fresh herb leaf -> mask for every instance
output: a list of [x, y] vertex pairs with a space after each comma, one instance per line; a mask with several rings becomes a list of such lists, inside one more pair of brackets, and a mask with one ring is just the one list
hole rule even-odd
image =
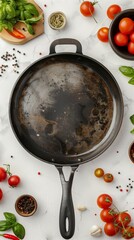
[[134, 77], [134, 69], [132, 67], [126, 66], [122, 66], [120, 67], [119, 68], [120, 72], [124, 75], [128, 77]]
[[40, 19], [41, 21], [42, 15], [39, 15], [41, 16], [31, 18], [26, 20], [25, 21], [26, 24], [34, 24], [38, 22]]
[[7, 220], [11, 222], [11, 223], [15, 223], [16, 222], [16, 218], [14, 214], [13, 213], [5, 212], [4, 211], [4, 215], [6, 219]]
[[12, 228], [12, 229], [14, 233], [18, 238], [23, 239], [25, 236], [25, 229], [20, 223], [16, 223]]
[[0, 221], [0, 231], [5, 231], [11, 228], [12, 226], [13, 228], [13, 223], [9, 221], [5, 220], [1, 220], [3, 221]]
[[134, 125], [134, 114], [130, 116], [130, 120], [133, 125]]
[[127, 82], [130, 84], [134, 85], [134, 77], [133, 77]]
[[32, 26], [33, 25], [27, 24], [26, 25], [27, 29], [30, 34], [33, 35], [35, 34], [34, 30]]
[[134, 130], [133, 128], [130, 132], [130, 133], [134, 134]]

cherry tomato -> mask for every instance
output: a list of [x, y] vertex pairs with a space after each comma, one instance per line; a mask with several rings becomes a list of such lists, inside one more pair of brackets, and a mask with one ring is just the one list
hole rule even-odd
[[131, 34], [131, 33], [134, 29], [134, 24], [132, 19], [130, 18], [126, 18], [128, 17], [121, 19], [121, 21], [119, 23], [119, 29], [121, 33], [126, 34]]
[[134, 42], [129, 42], [128, 45], [128, 51], [130, 54], [134, 54]]
[[15, 187], [20, 183], [20, 177], [16, 175], [13, 175], [8, 178], [8, 183], [10, 186]]
[[4, 168], [0, 167], [0, 182], [5, 180], [7, 176], [6, 170]]
[[97, 205], [101, 208], [106, 209], [110, 207], [112, 203], [112, 200], [111, 196], [110, 196], [107, 194], [101, 194], [97, 199]]
[[97, 36], [100, 41], [104, 42], [108, 42], [108, 36], [109, 28], [105, 27], [103, 27], [99, 29], [97, 33]]
[[0, 191], [0, 201], [3, 197], [3, 192], [1, 188]]
[[95, 168], [94, 175], [99, 178], [103, 176], [104, 174], [104, 170], [101, 168], [97, 168], [96, 170]]
[[80, 13], [81, 11], [82, 15], [86, 16], [86, 17], [94, 15], [93, 14], [95, 9], [94, 8], [94, 4], [92, 2], [88, 1], [84, 1], [80, 6]]
[[131, 221], [131, 217], [128, 213], [124, 212], [120, 213], [119, 213], [116, 218], [115, 221], [116, 225], [117, 223], [119, 227], [124, 227], [122, 226], [126, 227]]
[[108, 209], [104, 209], [100, 212], [100, 216], [101, 220], [107, 223], [112, 222], [113, 222], [115, 218], [117, 215], [117, 214], [113, 209], [109, 208]]
[[104, 181], [107, 182], [112, 182], [114, 178], [112, 174], [110, 173], [106, 173], [103, 177]]
[[118, 32], [114, 37], [114, 41], [117, 46], [126, 46], [128, 43], [128, 36], [122, 33]]
[[134, 33], [133, 31], [130, 35], [130, 41], [134, 43]]
[[122, 229], [122, 237], [125, 239], [129, 239], [134, 238], [134, 227], [133, 226], [129, 226], [124, 229]]
[[110, 6], [109, 7], [107, 10], [107, 15], [110, 19], [114, 19], [116, 15], [120, 12], [121, 12], [121, 7], [119, 5], [115, 4], [114, 4]]
[[115, 225], [113, 224], [115, 223], [110, 222], [112, 223], [106, 223], [104, 226], [104, 230], [105, 234], [109, 236], [113, 236], [116, 235], [119, 230], [119, 228]]

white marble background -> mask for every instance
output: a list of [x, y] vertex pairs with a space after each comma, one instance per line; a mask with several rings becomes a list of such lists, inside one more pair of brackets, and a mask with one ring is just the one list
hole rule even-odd
[[[116, 79], [121, 89], [123, 95], [125, 111], [121, 129], [116, 139], [109, 149], [98, 158], [79, 167], [75, 175], [72, 191], [76, 218], [75, 235], [71, 238], [74, 240], [83, 240], [94, 239], [89, 234], [89, 229], [93, 224], [97, 224], [103, 228], [103, 224], [99, 217], [100, 210], [97, 206], [96, 201], [97, 196], [102, 193], [108, 193], [113, 197], [115, 204], [119, 207], [121, 211], [127, 210], [131, 213], [132, 219], [132, 224], [134, 225], [134, 190], [132, 189], [126, 193], [126, 186], [129, 182], [128, 178], [134, 179], [134, 166], [128, 156], [128, 150], [129, 146], [134, 139], [134, 135], [130, 135], [130, 131], [133, 127], [129, 119], [134, 112], [134, 86], [128, 84], [128, 79], [119, 72], [118, 68], [122, 65], [134, 66], [133, 61], [128, 61], [120, 58], [113, 52], [109, 44], [100, 42], [96, 37], [96, 33], [99, 28], [105, 26], [109, 26], [110, 22], [106, 15], [106, 10], [108, 6], [116, 2], [112, 0], [99, 0], [95, 7], [96, 9], [95, 17], [99, 23], [96, 24], [92, 18], [85, 18], [80, 14], [79, 7], [82, 1], [78, 0], [37, 0], [36, 2], [44, 9], [45, 19], [45, 33], [36, 39], [22, 46], [14, 46], [0, 39], [0, 55], [4, 55], [6, 51], [13, 53], [13, 47], [22, 52], [26, 52], [26, 57], [22, 54], [16, 53], [20, 66], [19, 71], [20, 73], [33, 62], [41, 57], [40, 51], [44, 57], [49, 54], [49, 47], [52, 41], [56, 39], [66, 37], [74, 38], [80, 41], [82, 45], [83, 53], [96, 59], [101, 62], [109, 69]], [[13, 173], [18, 174], [21, 178], [21, 184], [16, 189], [9, 188], [6, 182], [0, 183], [0, 187], [2, 188], [4, 195], [3, 199], [0, 203], [0, 219], [3, 219], [3, 211], [13, 212], [17, 217], [18, 221], [24, 225], [26, 229], [25, 240], [59, 240], [63, 239], [59, 232], [59, 212], [61, 196], [61, 186], [59, 176], [55, 167], [42, 162], [33, 157], [23, 149], [16, 139], [13, 133], [9, 122], [8, 111], [9, 100], [13, 87], [17, 80], [18, 75], [13, 72], [12, 61], [9, 67], [0, 80], [0, 166], [6, 163], [11, 165], [11, 169]], [[38, 207], [36, 214], [28, 218], [23, 218], [16, 213], [14, 206], [15, 201], [20, 195], [27, 193], [31, 194], [37, 199]], [[47, 21], [50, 13], [58, 10], [63, 11], [67, 18], [67, 25], [65, 29], [60, 31], [55, 31], [50, 28]], [[114, 176], [114, 181], [109, 184], [100, 179], [95, 178], [94, 171], [96, 167], [102, 167], [107, 172], [111, 172]], [[118, 0], [117, 2], [123, 9], [130, 8], [134, 8], [134, 0]], [[74, 46], [58, 46], [56, 51], [75, 51]], [[89, 209], [82, 213], [77, 210], [78, 205], [85, 205]], [[121, 192], [116, 188], [117, 184], [122, 186], [123, 192]], [[105, 240], [110, 238], [104, 235], [99, 238]], [[117, 235], [116, 239], [121, 239], [120, 235]], [[5, 63], [0, 59], [0, 65]], [[37, 175], [39, 170], [42, 175]], [[45, 3], [48, 7], [43, 7]], [[120, 176], [117, 172], [121, 172]]]

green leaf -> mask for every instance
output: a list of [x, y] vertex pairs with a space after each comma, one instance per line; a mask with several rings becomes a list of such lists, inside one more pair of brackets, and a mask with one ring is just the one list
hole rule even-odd
[[133, 128], [130, 132], [130, 133], [134, 134], [134, 130]]
[[134, 77], [133, 77], [127, 82], [130, 84], [134, 85]]
[[32, 26], [33, 25], [27, 24], [26, 25], [27, 29], [30, 34], [33, 35], [35, 34], [34, 30]]
[[0, 231], [5, 231], [9, 229], [13, 226], [13, 223], [9, 221], [5, 220], [1, 220], [3, 221], [0, 221]]
[[4, 217], [5, 215], [6, 220], [10, 221], [11, 223], [15, 223], [16, 222], [16, 218], [14, 214], [8, 212], [4, 212]]
[[34, 24], [38, 22], [40, 19], [41, 21], [42, 15], [39, 15], [41, 16], [31, 18], [24, 21], [28, 24]]
[[130, 120], [133, 125], [134, 125], [134, 114], [130, 116]]
[[25, 236], [25, 229], [20, 223], [16, 223], [12, 228], [12, 229], [14, 233], [18, 238], [23, 239]]
[[120, 72], [124, 75], [128, 77], [134, 77], [134, 69], [132, 67], [126, 66], [122, 66], [120, 67], [119, 68]]

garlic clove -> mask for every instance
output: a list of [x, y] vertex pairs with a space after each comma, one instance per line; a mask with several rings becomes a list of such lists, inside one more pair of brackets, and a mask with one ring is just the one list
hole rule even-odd
[[98, 237], [102, 234], [102, 227], [101, 229], [98, 225], [94, 225], [91, 227], [89, 232], [91, 236]]
[[77, 209], [82, 212], [87, 210], [87, 207], [85, 206], [78, 206]]

